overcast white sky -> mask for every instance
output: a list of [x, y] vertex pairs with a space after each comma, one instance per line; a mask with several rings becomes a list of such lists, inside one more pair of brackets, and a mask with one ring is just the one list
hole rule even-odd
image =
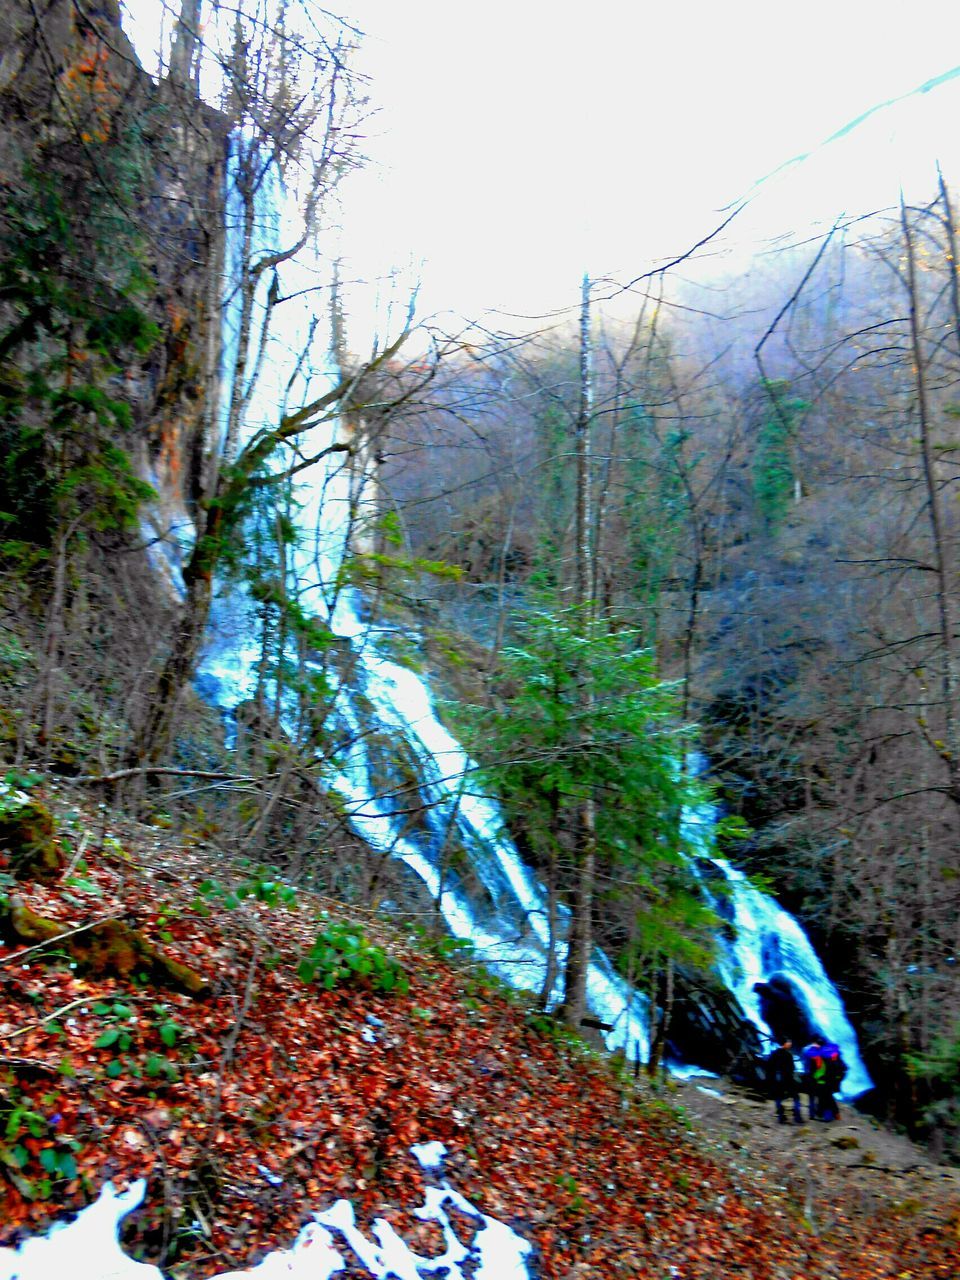
[[[903, 3], [813, 0], [794, 6], [747, 0], [718, 3], [606, 0], [577, 5], [535, 0], [489, 0], [470, 6], [442, 0], [351, 0], [351, 13], [368, 34], [364, 56], [374, 100], [383, 105], [368, 151], [391, 172], [372, 171], [357, 187], [353, 230], [426, 259], [424, 303], [471, 311], [486, 306], [528, 311], [575, 297], [580, 271], [638, 273], [649, 260], [681, 253], [718, 223], [718, 211], [791, 157], [810, 150], [857, 115], [960, 64], [960, 3], [935, 0]], [[817, 212], [827, 219], [877, 198], [893, 199], [904, 162], [934, 177], [935, 154], [951, 146], [960, 122], [958, 86], [949, 85], [912, 106], [876, 117], [847, 144], [834, 144], [786, 182], [770, 183], [743, 231], [778, 231]], [[921, 140], [939, 124], [935, 146]]]
[[[656, 0], [595, 0], [576, 6], [552, 0], [343, 0], [340, 11], [368, 33], [360, 60], [378, 113], [370, 123], [369, 166], [347, 192], [345, 242], [358, 274], [368, 277], [412, 261], [422, 275], [421, 310], [475, 314], [488, 307], [529, 313], [575, 301], [580, 273], [635, 275], [651, 261], [682, 252], [720, 222], [720, 210], [790, 158], [809, 151], [867, 109], [908, 92], [960, 63], [959, 0], [811, 0], [793, 7], [764, 0]], [[923, 195], [934, 180], [935, 159], [960, 183], [960, 79], [882, 114], [780, 179], [766, 183], [730, 242], [774, 233], [895, 199], [899, 178]], [[130, 6], [156, 11], [158, 0], [127, 0]]]

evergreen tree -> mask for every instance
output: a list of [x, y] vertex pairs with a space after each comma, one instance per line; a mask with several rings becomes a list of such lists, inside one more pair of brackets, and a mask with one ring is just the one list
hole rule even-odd
[[502, 652], [500, 703], [493, 709], [470, 707], [467, 716], [485, 782], [501, 796], [547, 880], [550, 896], [551, 958], [542, 993], [545, 1004], [554, 988], [560, 943], [559, 900], [576, 892], [578, 824], [586, 796], [594, 797], [597, 879], [607, 893], [628, 906], [630, 944], [622, 959], [634, 974], [641, 959], [648, 972], [658, 971], [666, 961], [703, 965], [710, 963], [709, 931], [715, 919], [702, 902], [687, 861], [681, 818], [684, 806], [695, 802], [695, 787], [682, 768], [690, 731], [679, 723], [677, 685], [657, 678], [651, 651], [639, 647], [638, 632], [612, 629], [608, 621], [588, 617], [583, 610], [542, 608], [519, 619], [515, 625], [516, 643]]
[[799, 472], [796, 460], [796, 440], [799, 421], [809, 406], [804, 400], [789, 395], [790, 385], [786, 380], [763, 380], [764, 407], [752, 467], [754, 496], [765, 527], [774, 532], [784, 518], [793, 498], [799, 494]]

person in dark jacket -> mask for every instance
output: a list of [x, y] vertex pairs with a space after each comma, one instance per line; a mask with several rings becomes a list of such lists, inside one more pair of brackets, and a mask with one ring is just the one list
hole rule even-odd
[[819, 1118], [827, 1122], [839, 1119], [839, 1107], [836, 1095], [839, 1091], [847, 1070], [838, 1046], [831, 1042], [824, 1042], [821, 1047], [824, 1064], [823, 1077], [819, 1094]]
[[793, 1119], [796, 1124], [803, 1124], [799, 1088], [795, 1075], [791, 1039], [785, 1039], [766, 1059], [766, 1076], [771, 1095], [775, 1103], [777, 1119], [782, 1124], [787, 1124], [788, 1120], [784, 1105], [786, 1100], [793, 1100]]

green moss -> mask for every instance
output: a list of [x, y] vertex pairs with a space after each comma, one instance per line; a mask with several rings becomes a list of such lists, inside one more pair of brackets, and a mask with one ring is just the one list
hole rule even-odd
[[144, 973], [153, 984], [174, 989], [195, 997], [201, 997], [209, 993], [209, 984], [199, 973], [162, 953], [141, 933], [119, 920], [107, 920], [72, 935], [61, 923], [41, 916], [26, 905], [18, 895], [12, 894], [6, 907], [0, 907], [0, 930], [13, 940], [33, 945], [47, 943], [56, 946], [56, 959], [69, 958], [79, 970], [100, 976], [109, 975], [129, 980]]
[[367, 736], [365, 740], [370, 766], [370, 779], [376, 794], [382, 798], [392, 798], [398, 808], [406, 811], [414, 811], [409, 817], [411, 822], [423, 821], [417, 811], [425, 807], [420, 790], [420, 773], [419, 764], [412, 750], [404, 740], [382, 733], [375, 733]]
[[401, 632], [391, 632], [384, 635], [380, 642], [380, 646], [394, 662], [419, 675], [425, 674], [426, 666], [420, 646], [416, 640], [410, 636]]
[[65, 855], [54, 835], [54, 822], [49, 810], [39, 801], [5, 784], [5, 789], [0, 792], [0, 848], [6, 851], [8, 866], [18, 880], [36, 880], [47, 883], [55, 881], [61, 873], [65, 864]]
[[6, 922], [16, 940], [35, 944], [53, 940], [63, 932], [63, 928], [57, 922], [44, 918], [26, 906], [18, 896], [13, 895], [6, 911]]

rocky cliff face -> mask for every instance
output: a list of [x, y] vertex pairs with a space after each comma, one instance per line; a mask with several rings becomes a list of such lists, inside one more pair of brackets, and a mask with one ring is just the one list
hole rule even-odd
[[[222, 258], [222, 190], [227, 131], [222, 117], [200, 102], [187, 76], [156, 81], [144, 72], [122, 28], [116, 0], [81, 7], [71, 0], [50, 0], [42, 10], [24, 0], [9, 0], [0, 16], [0, 183], [6, 195], [23, 187], [26, 173], [57, 174], [66, 203], [91, 187], [105, 205], [112, 201], [129, 224], [123, 254], [132, 242], [151, 285], [144, 302], [161, 335], [147, 356], [114, 375], [115, 388], [132, 410], [136, 431], [128, 446], [139, 472], [161, 495], [149, 519], [156, 535], [186, 522], [202, 491], [205, 445], [216, 424]], [[81, 275], [91, 265], [79, 260], [71, 265]], [[122, 149], [122, 162], [105, 161]]]

